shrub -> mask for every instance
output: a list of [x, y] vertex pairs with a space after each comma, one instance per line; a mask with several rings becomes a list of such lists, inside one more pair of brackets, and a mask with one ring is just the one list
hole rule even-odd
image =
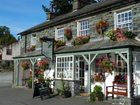
[[99, 101], [103, 101], [104, 99], [104, 95], [102, 91], [102, 87], [97, 85], [94, 87], [94, 91], [92, 93], [91, 91], [90, 97], [90, 101], [93, 102], [97, 100]]

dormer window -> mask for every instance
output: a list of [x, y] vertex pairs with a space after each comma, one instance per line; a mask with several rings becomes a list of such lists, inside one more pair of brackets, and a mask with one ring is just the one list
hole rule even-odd
[[86, 20], [82, 20], [78, 22], [78, 26], [76, 27], [78, 27], [77, 32], [78, 36], [90, 35], [89, 34], [89, 20], [87, 18]]
[[58, 40], [60, 40], [64, 41], [64, 28], [57, 28], [56, 31], [55, 39]]
[[129, 30], [133, 30], [133, 19], [132, 10], [126, 10], [128, 11], [119, 12], [115, 13], [115, 17], [114, 15], [115, 19], [116, 22], [115, 23], [115, 28], [119, 28], [123, 29], [124, 28]]

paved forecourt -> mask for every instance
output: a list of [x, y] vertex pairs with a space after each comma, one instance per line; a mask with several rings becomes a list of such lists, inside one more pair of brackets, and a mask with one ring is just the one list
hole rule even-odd
[[33, 99], [32, 96], [33, 91], [30, 89], [14, 88], [2, 88], [1, 86], [0, 91], [0, 105], [109, 105], [109, 103], [103, 102], [91, 103], [89, 102], [87, 97], [75, 96], [76, 97], [67, 98], [63, 98], [59, 96], [54, 97], [52, 98], [46, 99], [42, 101], [41, 100], [39, 97], [37, 97]]

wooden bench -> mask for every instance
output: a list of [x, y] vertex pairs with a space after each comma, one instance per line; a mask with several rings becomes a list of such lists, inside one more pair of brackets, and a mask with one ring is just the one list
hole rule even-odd
[[[108, 99], [108, 95], [110, 95], [111, 94], [112, 95], [112, 99], [114, 99], [114, 95], [117, 95], [118, 96], [121, 95], [121, 96], [127, 96], [127, 83], [116, 83], [116, 82], [113, 82], [113, 86], [108, 86], [106, 87], [106, 101]], [[111, 89], [110, 88], [111, 88]], [[110, 90], [109, 89], [110, 89]]]

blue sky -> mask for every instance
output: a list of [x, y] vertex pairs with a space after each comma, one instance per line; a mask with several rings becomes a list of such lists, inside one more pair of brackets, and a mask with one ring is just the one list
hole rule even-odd
[[43, 10], [42, 9], [42, 4], [44, 4], [48, 6], [49, 6], [49, 1], [51, 0], [0, 0], [0, 26], [6, 26], [10, 28], [11, 33], [15, 36], [16, 36], [18, 32], [19, 33], [38, 24], [45, 21], [46, 20], [46, 16]]

